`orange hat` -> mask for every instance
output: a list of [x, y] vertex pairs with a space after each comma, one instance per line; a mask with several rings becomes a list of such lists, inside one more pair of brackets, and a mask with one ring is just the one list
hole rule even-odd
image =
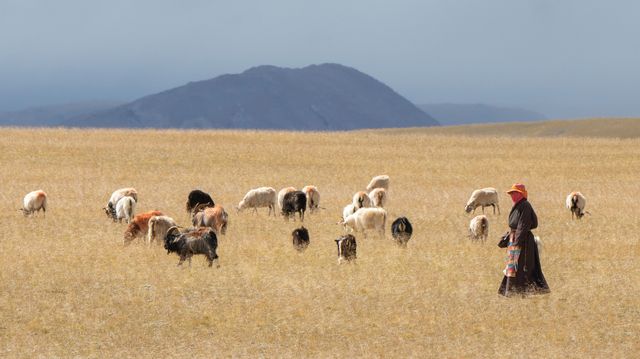
[[512, 185], [512, 187], [506, 193], [517, 192], [521, 193], [524, 197], [525, 198], [527, 198], [528, 194], [526, 190], [524, 185], [520, 183], [516, 183]]

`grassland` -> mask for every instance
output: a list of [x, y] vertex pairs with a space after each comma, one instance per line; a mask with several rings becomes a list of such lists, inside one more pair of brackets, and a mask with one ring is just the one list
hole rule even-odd
[[[638, 199], [640, 164], [640, 140], [600, 139], [472, 137], [413, 132], [375, 131], [336, 133], [126, 131], [1, 129], [0, 134], [0, 221], [2, 228], [0, 259], [0, 357], [203, 357], [577, 357], [633, 357], [640, 351], [640, 285]], [[195, 257], [191, 268], [177, 269], [178, 258], [157, 246], [149, 248], [139, 241], [123, 249], [121, 242], [124, 225], [111, 223], [101, 211], [112, 190], [125, 186], [137, 187], [140, 198], [138, 211], [160, 209], [186, 225], [189, 219], [183, 208], [187, 193], [194, 188], [206, 190], [231, 213], [228, 234], [219, 240], [220, 269], [207, 268], [203, 257]], [[496, 246], [510, 207], [506, 194], [501, 199], [502, 214], [490, 216], [490, 240], [484, 244], [469, 242], [466, 229], [471, 217], [462, 210], [472, 189], [491, 185], [503, 191], [515, 181], [526, 183], [541, 226], [535, 232], [543, 239], [542, 266], [553, 293], [531, 298], [502, 298], [496, 294], [502, 275], [504, 251]], [[388, 209], [391, 216], [406, 215], [413, 221], [415, 233], [406, 250], [397, 249], [388, 238], [358, 238], [358, 263], [337, 266], [334, 239], [343, 231], [336, 223], [354, 191], [364, 188], [371, 176], [384, 173], [392, 177]], [[311, 247], [299, 255], [290, 244], [290, 233], [299, 223], [285, 223], [282, 218], [268, 218], [265, 212], [236, 214], [233, 208], [249, 188], [266, 185], [278, 188], [314, 184], [321, 190], [323, 212], [308, 216], [304, 224], [311, 233]], [[18, 211], [23, 194], [40, 187], [50, 195], [47, 218], [23, 218]], [[574, 189], [584, 192], [592, 215], [575, 222], [563, 205], [565, 195]]]
[[395, 133], [417, 132], [435, 135], [459, 135], [511, 137], [555, 137], [559, 138], [566, 137], [611, 138], [631, 139], [640, 138], [640, 118], [594, 118], [592, 119], [566, 120], [559, 120], [481, 124], [458, 126], [433, 127], [421, 129], [404, 129], [390, 130], [386, 132]]

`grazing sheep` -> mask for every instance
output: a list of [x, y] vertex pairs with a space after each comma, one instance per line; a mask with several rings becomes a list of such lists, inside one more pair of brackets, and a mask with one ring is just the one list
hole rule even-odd
[[498, 210], [498, 215], [500, 212], [497, 189], [493, 188], [485, 188], [473, 191], [466, 205], [465, 210], [468, 213], [475, 213], [475, 209], [481, 206], [484, 214], [484, 208], [489, 206], [493, 206], [493, 213], [496, 214], [496, 206]]
[[382, 207], [386, 204], [387, 194], [386, 190], [383, 188], [376, 188], [370, 192], [368, 196], [369, 196], [372, 206], [377, 207]]
[[310, 185], [308, 185], [304, 187], [303, 186], [302, 191], [306, 194], [308, 207], [310, 212], [311, 213], [315, 212], [319, 207], [320, 199], [320, 195], [318, 190], [316, 186]]
[[471, 220], [469, 226], [469, 238], [473, 240], [480, 240], [483, 242], [487, 240], [489, 229], [489, 223], [488, 219], [486, 215], [478, 215]]
[[218, 205], [214, 207], [206, 207], [206, 205], [199, 205], [194, 208], [192, 216], [192, 223], [194, 227], [209, 227], [215, 230], [217, 234], [225, 235], [228, 224], [228, 215], [222, 206]]
[[172, 227], [168, 230], [164, 240], [164, 246], [167, 250], [167, 254], [174, 252], [180, 256], [178, 266], [182, 265], [183, 262], [188, 259], [190, 268], [192, 255], [201, 254], [205, 255], [210, 267], [212, 266], [214, 259], [217, 263], [218, 257], [216, 252], [217, 248], [217, 238], [215, 232], [210, 228], [200, 228], [190, 229], [182, 233], [176, 227]]
[[294, 191], [286, 194], [283, 201], [282, 214], [287, 221], [292, 215], [295, 222], [295, 213], [299, 214], [301, 221], [304, 221], [304, 216], [307, 204], [306, 195], [301, 191]]
[[405, 248], [407, 247], [407, 243], [411, 237], [413, 232], [412, 225], [406, 217], [398, 217], [392, 224], [391, 228], [393, 240], [401, 247]]
[[124, 233], [123, 240], [123, 244], [126, 245], [130, 243], [134, 239], [139, 236], [143, 236], [144, 234], [148, 233], [148, 223], [150, 218], [154, 216], [160, 216], [164, 214], [159, 211], [155, 210], [136, 215], [127, 227]]
[[354, 194], [352, 202], [355, 208], [358, 209], [362, 208], [371, 207], [371, 201], [367, 193], [363, 191], [360, 191]]
[[286, 188], [282, 188], [278, 193], [277, 198], [279, 209], [282, 210], [283, 208], [283, 203], [285, 195], [288, 193], [296, 191], [296, 188], [292, 187], [284, 187]]
[[589, 213], [584, 211], [586, 203], [586, 199], [582, 193], [578, 192], [571, 192], [566, 199], [566, 207], [570, 210], [572, 215], [572, 219], [576, 218], [581, 219], [585, 213]]
[[122, 219], [126, 219], [126, 223], [130, 223], [134, 215], [135, 208], [136, 204], [136, 200], [130, 196], [123, 196], [116, 204], [116, 215], [114, 221], [121, 223]]
[[338, 253], [338, 264], [340, 264], [344, 261], [350, 262], [355, 260], [357, 257], [357, 245], [355, 236], [351, 234], [347, 234], [342, 236], [335, 240], [337, 245]]
[[294, 248], [300, 252], [304, 251], [310, 244], [310, 240], [308, 230], [303, 226], [296, 229], [292, 232], [292, 241]]
[[198, 189], [194, 189], [188, 194], [188, 198], [186, 204], [186, 211], [191, 213], [194, 208], [199, 204], [206, 205], [210, 207], [214, 207], [215, 203], [209, 194], [205, 192]]
[[361, 208], [341, 222], [339, 223], [344, 226], [345, 230], [352, 230], [358, 232], [363, 232], [365, 238], [367, 237], [366, 230], [372, 229], [377, 230], [380, 236], [384, 237], [384, 233], [387, 213], [383, 208]]
[[138, 203], [138, 194], [135, 188], [120, 188], [122, 189], [115, 190], [110, 197], [106, 207], [103, 208], [109, 218], [110, 216], [115, 222], [117, 218], [116, 213], [116, 205], [120, 199], [126, 196], [131, 197]]
[[47, 195], [44, 191], [40, 190], [36, 190], [29, 193], [23, 198], [23, 208], [18, 210], [22, 211], [24, 216], [28, 216], [38, 212], [42, 209], [44, 217], [46, 215], [47, 203]]
[[269, 211], [268, 216], [273, 212], [274, 216], [276, 216], [276, 193], [274, 188], [268, 187], [261, 187], [259, 188], [250, 190], [239, 203], [237, 207], [237, 211], [240, 212], [248, 208], [253, 208], [255, 213], [257, 213], [257, 207], [268, 207]]
[[350, 215], [356, 212], [357, 208], [353, 205], [355, 204], [348, 204], [348, 205], [344, 207], [342, 217], [343, 221]]
[[152, 216], [148, 222], [148, 226], [147, 245], [150, 245], [154, 240], [158, 239], [158, 243], [163, 242], [167, 232], [169, 228], [178, 226], [174, 219], [168, 216]]
[[390, 179], [388, 175], [381, 175], [377, 176], [372, 178], [372, 179], [366, 188], [367, 192], [369, 192], [377, 188], [382, 188], [386, 190], [387, 190], [389, 189], [389, 185]]

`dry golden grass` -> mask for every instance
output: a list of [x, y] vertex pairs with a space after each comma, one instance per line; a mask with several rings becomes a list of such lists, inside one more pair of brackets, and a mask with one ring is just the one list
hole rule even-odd
[[[340, 133], [122, 131], [1, 129], [0, 146], [0, 220], [3, 226], [0, 256], [0, 357], [346, 357], [632, 357], [640, 351], [640, 287], [638, 199], [640, 164], [640, 140], [592, 139], [520, 139], [434, 135], [422, 132], [373, 131]], [[178, 257], [157, 246], [148, 249], [140, 240], [123, 249], [121, 242], [124, 225], [111, 223], [101, 211], [112, 190], [128, 185], [137, 188], [140, 200], [137, 212], [158, 208], [186, 225], [188, 217], [183, 208], [187, 193], [194, 188], [206, 190], [231, 213], [228, 234], [219, 240], [220, 269], [210, 269], [202, 256], [194, 257], [192, 268], [177, 269]], [[542, 266], [553, 293], [533, 298], [503, 298], [496, 293], [502, 277], [504, 251], [496, 246], [510, 207], [507, 195], [501, 197], [502, 215], [490, 215], [490, 239], [485, 245], [467, 240], [468, 216], [463, 211], [468, 196], [475, 187], [494, 186], [502, 192], [517, 180], [526, 184], [541, 225], [535, 232], [543, 239]], [[337, 265], [334, 239], [343, 232], [336, 223], [354, 191], [364, 188], [373, 174], [391, 175], [389, 216], [407, 215], [414, 224], [414, 235], [407, 250], [397, 249], [388, 238], [358, 238], [358, 264]], [[314, 183], [321, 192], [322, 213], [306, 216], [312, 245], [301, 255], [291, 247], [290, 232], [299, 224], [267, 217], [266, 212], [236, 214], [233, 208], [248, 189], [259, 186], [301, 186]], [[48, 192], [50, 209], [45, 218], [24, 218], [17, 210], [25, 193], [40, 188]], [[562, 203], [572, 189], [584, 192], [592, 216], [574, 222]]]
[[640, 138], [640, 118], [598, 118], [594, 119], [568, 120], [557, 120], [525, 122], [496, 123], [456, 126], [434, 127], [419, 129], [399, 129], [388, 131], [393, 133], [412, 132], [422, 132], [429, 134], [462, 135], [536, 137], [582, 137], [605, 138]]

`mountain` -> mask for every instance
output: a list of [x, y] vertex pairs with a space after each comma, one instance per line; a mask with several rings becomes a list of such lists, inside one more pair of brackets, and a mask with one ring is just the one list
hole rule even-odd
[[419, 105], [417, 106], [430, 115], [443, 125], [457, 125], [479, 123], [509, 122], [518, 121], [528, 121], [545, 120], [546, 118], [543, 114], [533, 111], [517, 108], [497, 107], [484, 104], [461, 104], [441, 103], [439, 104], [429, 104]]
[[112, 108], [121, 104], [121, 102], [109, 101], [89, 101], [84, 102], [56, 105], [33, 107], [17, 111], [0, 113], [0, 125], [7, 126], [56, 126], [78, 117], [85, 117], [97, 112], [106, 110]]
[[366, 128], [437, 126], [438, 122], [381, 82], [355, 69], [337, 64], [320, 64], [295, 69], [270, 66], [260, 66], [249, 69], [239, 74], [229, 74], [202, 81], [194, 82], [162, 92], [144, 97], [126, 104], [88, 116], [80, 116], [63, 123], [68, 126], [89, 127], [160, 128], [220, 128], [253, 129], [320, 130], [344, 130]]

